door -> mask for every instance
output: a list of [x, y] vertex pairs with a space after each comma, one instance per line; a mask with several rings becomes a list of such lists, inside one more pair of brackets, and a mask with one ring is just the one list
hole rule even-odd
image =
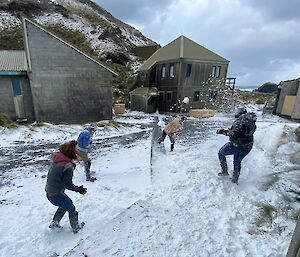
[[21, 84], [21, 80], [20, 77], [17, 76], [13, 76], [9, 79], [11, 79], [12, 86], [14, 99], [14, 103], [16, 115], [17, 120], [18, 119], [22, 119], [26, 118], [22, 92]]
[[165, 93], [164, 91], [160, 91], [158, 92], [159, 94], [158, 109], [160, 113], [163, 112], [165, 112]]

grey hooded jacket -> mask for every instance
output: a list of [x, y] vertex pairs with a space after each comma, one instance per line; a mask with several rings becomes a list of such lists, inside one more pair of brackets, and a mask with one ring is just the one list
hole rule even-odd
[[66, 156], [60, 152], [59, 152], [52, 154], [52, 158], [53, 162], [49, 170], [47, 178], [47, 182], [45, 190], [49, 196], [57, 194], [63, 194], [65, 190], [66, 189], [77, 192], [79, 191], [79, 187], [73, 184], [72, 180], [73, 176], [73, 172], [75, 168], [75, 164]]

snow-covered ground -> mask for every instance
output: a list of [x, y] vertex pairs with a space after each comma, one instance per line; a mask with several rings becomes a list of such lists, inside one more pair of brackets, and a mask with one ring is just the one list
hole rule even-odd
[[[291, 162], [290, 157], [300, 152], [300, 144], [296, 142], [293, 131], [299, 124], [271, 116], [262, 117], [260, 111], [255, 106], [251, 108], [258, 113], [257, 129], [254, 146], [250, 154], [243, 160], [239, 186], [232, 184], [230, 179], [216, 177], [219, 170], [217, 151], [228, 139], [222, 135], [216, 135], [216, 129], [230, 126], [233, 120], [231, 115], [219, 113], [214, 117], [200, 120], [189, 117], [177, 139], [174, 152], [169, 152], [170, 143], [167, 137], [164, 143], [166, 154], [154, 152], [158, 157], [150, 175], [151, 137], [152, 116], [141, 113], [131, 113], [115, 119], [113, 122], [103, 122], [94, 139], [95, 145], [92, 155], [92, 168], [99, 180], [94, 183], [89, 183], [84, 180], [83, 165], [78, 163], [74, 175], [74, 183], [78, 185], [84, 184], [88, 189], [88, 193], [84, 196], [67, 191], [79, 212], [79, 219], [86, 222], [85, 228], [75, 235], [71, 232], [67, 216], [62, 219], [63, 231], [52, 231], [48, 227], [56, 208], [47, 201], [44, 190], [49, 163], [49, 155], [61, 142], [76, 138], [83, 126], [77, 125], [65, 125], [23, 126], [16, 129], [0, 129], [0, 214], [0, 256], [101, 256], [148, 256], [180, 257], [185, 256], [250, 257], [254, 256], [269, 257], [285, 257], [295, 224], [289, 214], [300, 207], [299, 202], [286, 200], [288, 189], [299, 190], [294, 182], [295, 172], [299, 172], [299, 166]], [[273, 210], [269, 216], [262, 214], [262, 210], [269, 206]], [[229, 168], [232, 169], [232, 158], [228, 157]], [[158, 115], [160, 124], [164, 124], [162, 115]]]

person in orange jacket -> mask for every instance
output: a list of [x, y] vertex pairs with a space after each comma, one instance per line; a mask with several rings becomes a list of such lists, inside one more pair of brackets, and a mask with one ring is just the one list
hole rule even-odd
[[180, 130], [186, 119], [186, 117], [182, 116], [183, 117], [176, 118], [172, 121], [163, 129], [161, 138], [158, 141], [159, 144], [164, 141], [166, 136], [168, 135], [170, 139], [171, 143], [171, 151], [175, 150], [174, 149], [176, 133], [177, 132]]

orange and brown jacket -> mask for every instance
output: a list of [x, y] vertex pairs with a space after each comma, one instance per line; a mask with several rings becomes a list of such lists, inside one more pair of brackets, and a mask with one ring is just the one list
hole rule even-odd
[[164, 129], [164, 132], [168, 135], [174, 134], [176, 132], [180, 129], [182, 124], [181, 123], [180, 119], [178, 118], [175, 119], [168, 124]]

